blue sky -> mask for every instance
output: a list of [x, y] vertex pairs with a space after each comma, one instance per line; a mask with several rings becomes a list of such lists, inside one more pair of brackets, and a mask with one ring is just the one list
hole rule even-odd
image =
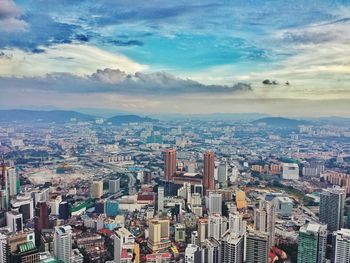
[[[309, 0], [186, 1], [158, 0], [149, 1], [107, 0], [92, 1], [82, 0], [24, 0], [18, 1], [0, 0], [0, 88], [3, 94], [0, 99], [2, 107], [23, 107], [37, 105], [49, 105], [62, 108], [85, 107], [107, 108], [149, 113], [162, 111], [186, 113], [211, 112], [257, 112], [297, 116], [310, 115], [332, 115], [347, 116], [350, 112], [347, 102], [350, 102], [350, 53], [348, 49], [350, 42], [350, 1], [322, 0], [315, 1]], [[276, 85], [262, 85], [264, 79], [276, 80]], [[63, 95], [65, 100], [56, 99]]]

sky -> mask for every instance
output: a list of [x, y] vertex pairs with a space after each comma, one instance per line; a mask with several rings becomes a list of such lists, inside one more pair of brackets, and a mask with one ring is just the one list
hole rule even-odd
[[49, 0], [0, 0], [0, 108], [56, 108], [67, 109], [84, 108], [107, 109], [146, 114], [163, 113], [199, 114], [204, 113], [262, 113], [277, 116], [296, 116], [300, 117], [319, 116], [350, 116], [350, 1], [346, 0], [203, 0], [199, 1], [171, 0]]

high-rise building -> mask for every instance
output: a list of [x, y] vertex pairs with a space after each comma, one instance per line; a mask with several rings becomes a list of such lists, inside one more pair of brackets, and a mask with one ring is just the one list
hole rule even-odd
[[222, 248], [221, 246], [221, 242], [213, 238], [207, 238], [209, 239], [205, 239], [203, 243], [201, 243], [202, 253], [202, 262], [209, 263], [221, 263], [221, 252]]
[[165, 219], [160, 219], [162, 220], [153, 220], [149, 221], [149, 235], [147, 245], [149, 249], [153, 252], [158, 252], [166, 249], [170, 247], [171, 243], [169, 239], [169, 224], [170, 224], [169, 220]]
[[198, 232], [196, 231], [192, 231], [191, 234], [191, 244], [197, 245], [200, 243], [198, 242], [199, 240]]
[[17, 211], [23, 215], [23, 221], [25, 222], [34, 218], [34, 205], [33, 198], [28, 194], [19, 194], [14, 197], [12, 197], [11, 202], [10, 201], [12, 209]]
[[201, 244], [208, 236], [208, 219], [206, 218], [200, 218], [198, 221], [198, 227], [197, 231], [198, 231], [199, 244]]
[[243, 220], [243, 216], [239, 212], [229, 213], [229, 230], [234, 233], [241, 235], [245, 234], [246, 232], [246, 221]]
[[135, 242], [135, 238], [133, 234], [125, 228], [123, 227], [115, 231], [115, 235], [113, 235], [114, 245], [114, 261], [115, 263], [124, 262], [131, 262], [131, 260], [134, 256], [135, 254], [134, 262], [139, 262], [139, 255], [137, 252], [138, 246]]
[[326, 259], [327, 237], [327, 225], [322, 225], [315, 223], [308, 223], [300, 228], [299, 232], [298, 247], [298, 254], [297, 263], [324, 263]]
[[70, 226], [57, 226], [56, 228], [55, 226], [54, 237], [54, 254], [56, 258], [63, 261], [67, 263], [71, 263], [72, 249], [72, 230]]
[[275, 243], [275, 228], [276, 212], [276, 208], [274, 203], [264, 200], [260, 200], [259, 204], [259, 208], [255, 210], [255, 226], [256, 230], [266, 233], [269, 235], [269, 248], [271, 248]]
[[109, 180], [109, 193], [114, 194], [119, 192], [120, 190], [120, 180], [119, 178], [117, 179]]
[[9, 196], [11, 197], [17, 195], [19, 188], [19, 181], [17, 173], [15, 168], [11, 167], [12, 168], [7, 168], [7, 172], [8, 188]]
[[335, 263], [345, 263], [349, 262], [350, 256], [350, 229], [342, 229], [333, 233], [333, 249], [332, 262]]
[[209, 212], [210, 214], [214, 213], [222, 215], [222, 195], [223, 194], [219, 193], [210, 192], [209, 195], [209, 202], [208, 206]]
[[219, 214], [210, 214], [208, 218], [208, 238], [213, 238], [219, 241], [221, 240], [222, 235], [226, 229], [223, 229], [223, 219], [221, 215]]
[[101, 197], [103, 194], [103, 181], [101, 180], [97, 181], [93, 181], [91, 187], [91, 198], [97, 198], [95, 199], [101, 198]]
[[204, 153], [204, 167], [203, 180], [204, 192], [206, 193], [208, 190], [213, 191], [214, 189], [214, 180], [215, 160], [215, 155], [213, 152], [209, 151]]
[[344, 223], [344, 207], [346, 194], [346, 190], [342, 188], [338, 187], [332, 187], [334, 188], [325, 189], [321, 192], [320, 197], [320, 207], [319, 218], [321, 223], [326, 224], [329, 231], [336, 231], [342, 228]]
[[186, 229], [184, 224], [176, 224], [174, 225], [175, 235], [175, 242], [185, 242], [186, 235], [185, 230]]
[[267, 233], [263, 233], [258, 231], [251, 231], [247, 234], [246, 241], [246, 263], [264, 263], [268, 262], [269, 250], [269, 236]]
[[218, 180], [222, 188], [223, 186], [223, 188], [227, 187], [228, 175], [228, 165], [225, 163], [220, 163], [218, 167]]
[[43, 229], [48, 229], [49, 227], [49, 212], [48, 207], [46, 202], [38, 202], [35, 209], [35, 215], [34, 219], [35, 227], [35, 233], [36, 243], [39, 244], [40, 244], [41, 237], [41, 233]]
[[59, 219], [66, 220], [68, 220], [70, 216], [70, 214], [69, 203], [65, 201], [59, 204]]
[[164, 187], [159, 186], [158, 189], [158, 212], [163, 211], [164, 209]]
[[20, 213], [14, 211], [10, 211], [6, 213], [6, 219], [8, 228], [9, 226], [10, 232], [18, 232], [23, 230], [23, 215]]
[[201, 263], [202, 261], [201, 256], [201, 252], [198, 246], [193, 244], [188, 244], [185, 250], [185, 263]]
[[164, 174], [165, 180], [172, 180], [173, 175], [176, 173], [176, 149], [166, 149], [163, 154], [164, 160]]
[[234, 233], [230, 233], [228, 230], [222, 238], [221, 251], [221, 262], [226, 263], [243, 263], [244, 259], [244, 236], [238, 235]]
[[8, 255], [7, 240], [7, 236], [1, 233], [0, 234], [0, 263], [7, 263], [8, 261]]

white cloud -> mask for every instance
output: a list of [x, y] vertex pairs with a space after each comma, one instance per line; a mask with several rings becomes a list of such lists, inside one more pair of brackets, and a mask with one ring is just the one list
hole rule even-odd
[[93, 73], [96, 69], [108, 67], [113, 68], [118, 68], [124, 71], [133, 73], [147, 69], [147, 66], [136, 62], [122, 55], [109, 52], [92, 46], [80, 44], [62, 44], [49, 47], [42, 47], [43, 52], [39, 53], [32, 53], [17, 49], [7, 50], [5, 54], [12, 54], [12, 60], [5, 60], [0, 58], [0, 76], [40, 76], [54, 72], [66, 72], [81, 76]]
[[11, 0], [0, 0], [0, 31], [4, 32], [21, 31], [26, 30], [28, 26], [26, 22], [21, 19], [20, 17], [22, 13], [21, 9]]

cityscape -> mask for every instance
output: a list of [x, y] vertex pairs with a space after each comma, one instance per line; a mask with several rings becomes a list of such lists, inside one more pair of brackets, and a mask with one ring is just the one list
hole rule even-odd
[[190, 0], [186, 1], [158, 0], [97, 0], [0, 0], [0, 263], [314, 263], [350, 263], [350, 2], [346, 0]]

